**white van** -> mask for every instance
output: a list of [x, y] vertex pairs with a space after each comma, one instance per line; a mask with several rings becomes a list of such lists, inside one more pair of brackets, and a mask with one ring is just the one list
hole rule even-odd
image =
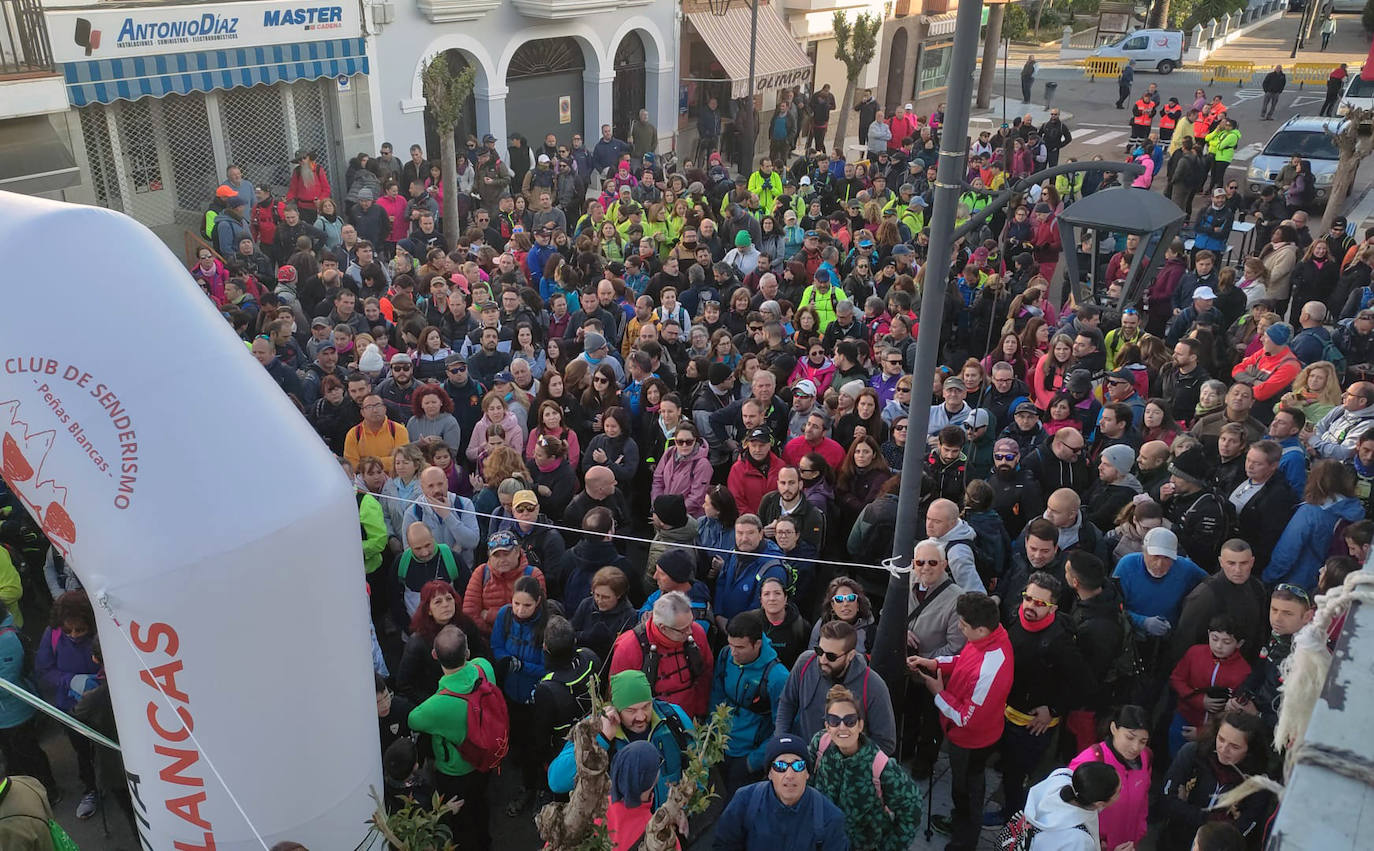
[[1091, 56], [1114, 57], [1123, 57], [1136, 60], [1136, 70], [1155, 70], [1166, 75], [1182, 64], [1183, 44], [1183, 34], [1181, 30], [1143, 29], [1134, 31], [1112, 44], [1102, 46], [1093, 52]]

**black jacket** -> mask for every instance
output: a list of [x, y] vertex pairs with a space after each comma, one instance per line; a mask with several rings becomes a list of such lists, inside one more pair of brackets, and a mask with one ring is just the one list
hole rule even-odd
[[613, 644], [617, 636], [635, 626], [639, 619], [638, 611], [623, 597], [619, 604], [609, 611], [604, 612], [597, 608], [594, 599], [588, 595], [578, 606], [572, 620], [578, 646], [587, 648], [596, 653], [602, 660], [602, 669], [608, 664]]
[[1032, 519], [1042, 515], [1045, 509], [1045, 497], [1040, 485], [1030, 472], [1023, 467], [1019, 467], [1006, 476], [995, 470], [987, 481], [994, 493], [993, 507], [1000, 516], [1008, 534], [1014, 538], [1018, 537], [1027, 523]]
[[801, 616], [795, 605], [788, 601], [782, 623], [775, 625], [768, 622], [766, 615], [764, 634], [776, 652], [781, 663], [790, 669], [801, 654], [807, 650], [811, 626], [809, 622]]
[[1239, 638], [1244, 640], [1239, 652], [1253, 663], [1269, 634], [1268, 610], [1269, 596], [1259, 578], [1260, 565], [1256, 564], [1255, 571], [1245, 583], [1235, 585], [1223, 574], [1219, 573], [1203, 581], [1188, 594], [1184, 601], [1178, 623], [1170, 636], [1171, 648], [1171, 665], [1177, 663], [1192, 645], [1207, 642], [1208, 624], [1215, 615], [1225, 612], [1234, 619]]
[[1217, 572], [1219, 550], [1229, 531], [1226, 512], [1222, 504], [1222, 498], [1209, 489], [1189, 494], [1177, 494], [1165, 504], [1165, 514], [1172, 524], [1184, 554], [1210, 574]]
[[1210, 378], [1209, 373], [1199, 364], [1190, 374], [1181, 374], [1176, 367], [1170, 366], [1163, 370], [1161, 377], [1161, 395], [1172, 402], [1175, 418], [1190, 424], [1193, 420], [1199, 399], [1201, 385]]
[[1097, 596], [1076, 602], [1066, 621], [1074, 636], [1089, 676], [1080, 692], [1080, 705], [1090, 709], [1105, 709], [1111, 702], [1111, 694], [1104, 679], [1123, 643], [1124, 622], [1121, 617], [1122, 604], [1114, 583], [1108, 581]]
[[1276, 472], [1247, 503], [1237, 516], [1236, 528], [1243, 531], [1254, 552], [1256, 573], [1261, 572], [1268, 565], [1274, 549], [1296, 506], [1300, 500], [1292, 491], [1289, 483], [1281, 472]]
[[1093, 472], [1080, 457], [1072, 462], [1061, 461], [1052, 451], [1052, 441], [1047, 441], [1022, 459], [1022, 466], [1027, 469], [1039, 484], [1043, 493], [1051, 494], [1056, 490], [1066, 487], [1081, 495], [1086, 494], [1095, 478]]
[[1014, 664], [1013, 682], [1007, 700], [1007, 706], [1028, 714], [1040, 706], [1047, 706], [1055, 717], [1064, 717], [1069, 710], [1077, 706], [1078, 692], [1087, 677], [1086, 664], [1070, 632], [1056, 613], [1054, 622], [1039, 632], [1030, 632], [1022, 625], [1019, 616], [1013, 616], [1005, 627], [1011, 644]]

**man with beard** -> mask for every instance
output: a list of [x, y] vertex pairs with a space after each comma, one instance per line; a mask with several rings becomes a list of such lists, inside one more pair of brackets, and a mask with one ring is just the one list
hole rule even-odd
[[827, 691], [834, 685], [844, 685], [864, 703], [859, 709], [866, 722], [866, 732], [885, 753], [896, 753], [896, 726], [888, 688], [883, 679], [872, 672], [864, 655], [857, 652], [857, 634], [852, 625], [844, 621], [832, 620], [822, 624], [816, 648], [801, 655], [792, 669], [777, 707], [775, 733], [796, 735], [807, 741], [822, 730]]
[[988, 481], [994, 492], [994, 506], [1009, 534], [1014, 539], [1018, 537], [1030, 519], [1040, 516], [1044, 510], [1044, 494], [1039, 484], [1027, 469], [1020, 467], [1020, 447], [1012, 438], [1002, 438], [995, 442], [993, 456], [994, 472]]
[[337, 350], [332, 339], [321, 346], [315, 359], [306, 370], [302, 386], [302, 402], [308, 405], [313, 404], [320, 396], [320, 385], [325, 375], [333, 375], [339, 378], [341, 382], [348, 382], [348, 371], [339, 365]]
[[292, 161], [294, 166], [286, 198], [288, 204], [294, 202], [306, 222], [313, 224], [318, 216], [318, 203], [332, 195], [329, 182], [323, 168], [316, 162], [316, 152], [312, 150], [298, 150]]
[[1161, 376], [1161, 392], [1164, 398], [1172, 400], [1173, 410], [1177, 418], [1189, 425], [1193, 420], [1199, 400], [1201, 385], [1211, 377], [1200, 364], [1199, 356], [1202, 348], [1196, 339], [1185, 338], [1178, 341], [1173, 348], [1172, 363], [1163, 370]]

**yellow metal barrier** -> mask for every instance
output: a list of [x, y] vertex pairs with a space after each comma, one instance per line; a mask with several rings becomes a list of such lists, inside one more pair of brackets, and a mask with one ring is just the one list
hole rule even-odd
[[1085, 76], [1091, 79], [1101, 76], [1117, 77], [1128, 60], [1124, 57], [1089, 57], [1082, 60]]
[[1303, 84], [1324, 84], [1332, 71], [1337, 67], [1337, 63], [1296, 63], [1287, 70], [1290, 84], [1296, 82], [1301, 90]]
[[1254, 74], [1255, 66], [1253, 62], [1226, 61], [1208, 61], [1203, 63], [1202, 68], [1203, 75], [1207, 76], [1209, 83], [1222, 82], [1234, 82], [1238, 87], [1242, 84], [1250, 81]]

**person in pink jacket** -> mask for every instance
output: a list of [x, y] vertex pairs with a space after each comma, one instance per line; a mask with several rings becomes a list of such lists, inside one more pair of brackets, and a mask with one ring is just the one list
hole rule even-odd
[[684, 497], [688, 514], [693, 517], [701, 517], [704, 513], [703, 502], [711, 481], [713, 471], [709, 461], [706, 443], [700, 438], [693, 424], [684, 421], [678, 425], [673, 438], [674, 450], [665, 454], [654, 469], [651, 493], [651, 502], [663, 494], [678, 494]]
[[473, 427], [466, 454], [470, 461], [481, 462], [491, 450], [487, 443], [487, 431], [492, 426], [498, 425], [502, 427], [504, 443], [520, 453], [524, 448], [524, 430], [519, 423], [517, 417], [509, 409], [504, 398], [495, 392], [488, 392], [482, 402], [484, 414]]
[[1116, 800], [1100, 812], [1098, 817], [1100, 837], [1103, 849], [1114, 849], [1124, 843], [1140, 843], [1146, 832], [1152, 761], [1152, 754], [1149, 748], [1149, 719], [1145, 709], [1134, 705], [1124, 705], [1117, 712], [1115, 719], [1110, 723], [1108, 735], [1104, 741], [1093, 744], [1075, 757], [1068, 766], [1071, 770], [1086, 762], [1103, 762], [1115, 768], [1121, 781], [1120, 792]]

